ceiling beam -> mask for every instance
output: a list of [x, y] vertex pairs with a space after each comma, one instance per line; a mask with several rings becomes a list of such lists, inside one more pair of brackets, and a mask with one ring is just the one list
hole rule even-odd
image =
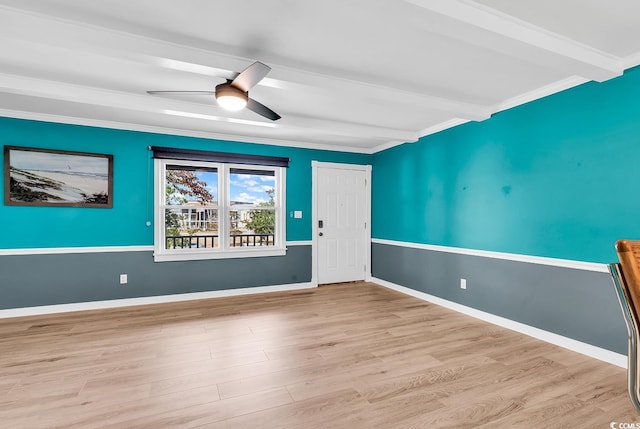
[[0, 92], [24, 95], [120, 109], [138, 111], [161, 115], [183, 116], [201, 120], [248, 125], [275, 127], [281, 128], [286, 127], [315, 130], [329, 135], [403, 141], [414, 141], [418, 139], [417, 133], [411, 131], [339, 121], [307, 118], [288, 114], [278, 122], [262, 121], [256, 116], [256, 121], [230, 118], [227, 111], [222, 111], [217, 106], [183, 101], [162, 97], [108, 90], [61, 82], [0, 73]]
[[[6, 109], [0, 108], [0, 116], [29, 120], [106, 128], [153, 133], [232, 141], [247, 142], [247, 136], [244, 132], [234, 133], [228, 130], [222, 131], [200, 131], [187, 128], [174, 128], [123, 121], [114, 121], [76, 116], [67, 116], [59, 114], [45, 113], [37, 113], [29, 110], [19, 109]], [[298, 138], [289, 139], [258, 136], [252, 136], [250, 142], [254, 143], [311, 149], [370, 154], [377, 150], [360, 146], [350, 146], [346, 143], [338, 145], [307, 141], [302, 141]], [[390, 143], [388, 148], [405, 142], [399, 141]]]
[[[0, 6], [0, 37], [105, 56], [122, 60], [162, 67], [211, 77], [232, 78], [254, 59], [236, 56], [230, 47], [210, 43], [206, 50], [108, 29], [56, 19], [26, 11]], [[317, 66], [300, 64], [280, 57], [272, 58], [267, 54], [259, 59], [269, 64], [273, 69], [267, 80], [274, 86], [286, 89], [312, 91], [319, 93], [338, 90], [350, 97], [365, 98], [379, 103], [408, 105], [418, 109], [446, 112], [462, 119], [477, 121], [487, 119], [493, 113], [490, 106], [450, 98], [418, 93], [404, 89], [393, 88], [383, 84], [367, 81], [366, 77], [349, 75], [345, 71], [318, 72]], [[128, 47], [123, 51], [122, 46]]]
[[409, 3], [467, 24], [552, 53], [573, 60], [576, 64], [572, 74], [601, 82], [623, 74], [624, 68], [623, 60], [576, 41], [505, 13], [470, 0], [403, 0]]
[[391, 104], [410, 106], [419, 110], [443, 111], [460, 118], [477, 121], [488, 119], [492, 113], [491, 107], [447, 98], [412, 92], [380, 85], [371, 84], [360, 81], [332, 76], [282, 66], [276, 67], [270, 76], [271, 80], [276, 81], [276, 85], [287, 89], [303, 91], [312, 91], [318, 93], [336, 92], [345, 94], [345, 97], [357, 97], [367, 99], [384, 105]]
[[279, 120], [283, 126], [289, 126], [304, 129], [313, 129], [328, 135], [336, 135], [348, 137], [355, 137], [375, 139], [382, 139], [390, 141], [415, 142], [419, 139], [419, 135], [415, 132], [384, 127], [380, 127], [332, 120], [299, 117], [288, 115]]

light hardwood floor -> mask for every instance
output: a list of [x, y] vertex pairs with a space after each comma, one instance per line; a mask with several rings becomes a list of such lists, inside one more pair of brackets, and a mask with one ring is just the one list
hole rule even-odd
[[0, 320], [0, 428], [144, 428], [193, 427], [218, 428], [450, 428], [609, 428], [612, 422], [640, 422], [626, 394], [625, 370], [369, 283], [349, 283], [296, 292], [277, 293], [55, 315]]

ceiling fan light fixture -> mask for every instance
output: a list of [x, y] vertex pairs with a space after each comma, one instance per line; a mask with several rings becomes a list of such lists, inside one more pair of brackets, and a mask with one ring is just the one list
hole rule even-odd
[[213, 93], [219, 106], [226, 110], [233, 111], [239, 111], [245, 108], [259, 115], [272, 121], [281, 120], [281, 116], [266, 106], [252, 98], [249, 98], [249, 90], [263, 80], [271, 68], [263, 63], [256, 61], [241, 72], [233, 80], [227, 79], [226, 83], [221, 83], [215, 87], [215, 91], [207, 90], [197, 90], [175, 91], [170, 90], [152, 91], [147, 91], [148, 94], [153, 95], [177, 93], [203, 94], [209, 96]]
[[224, 83], [216, 86], [215, 96], [218, 103], [223, 109], [231, 111], [239, 111], [246, 107], [248, 100], [248, 94], [240, 89], [230, 85], [229, 83]]

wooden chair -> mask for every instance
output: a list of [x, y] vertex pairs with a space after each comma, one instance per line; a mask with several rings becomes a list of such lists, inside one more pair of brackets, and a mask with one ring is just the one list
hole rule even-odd
[[640, 414], [640, 363], [638, 359], [638, 343], [640, 336], [639, 326], [640, 304], [640, 240], [635, 241], [627, 240], [618, 240], [616, 244], [616, 251], [620, 262], [609, 265], [615, 288], [628, 331], [628, 389], [631, 400], [636, 409]]

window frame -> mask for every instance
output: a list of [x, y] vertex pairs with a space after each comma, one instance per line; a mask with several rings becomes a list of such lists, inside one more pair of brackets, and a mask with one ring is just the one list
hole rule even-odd
[[[285, 215], [286, 167], [216, 162], [183, 160], [177, 159], [155, 158], [154, 166], [154, 261], [158, 262], [256, 257], [282, 256], [286, 254], [286, 219]], [[165, 202], [165, 182], [167, 165], [175, 165], [189, 167], [217, 168], [218, 173], [217, 209], [218, 213], [218, 248], [192, 248], [166, 249], [165, 209], [173, 207]], [[255, 208], [249, 205], [231, 205], [230, 196], [230, 173], [232, 169], [247, 170], [269, 171], [274, 173], [275, 181], [274, 211], [275, 215], [274, 246], [243, 246], [231, 247], [229, 243], [230, 233], [230, 212], [239, 209], [243, 210]]]

